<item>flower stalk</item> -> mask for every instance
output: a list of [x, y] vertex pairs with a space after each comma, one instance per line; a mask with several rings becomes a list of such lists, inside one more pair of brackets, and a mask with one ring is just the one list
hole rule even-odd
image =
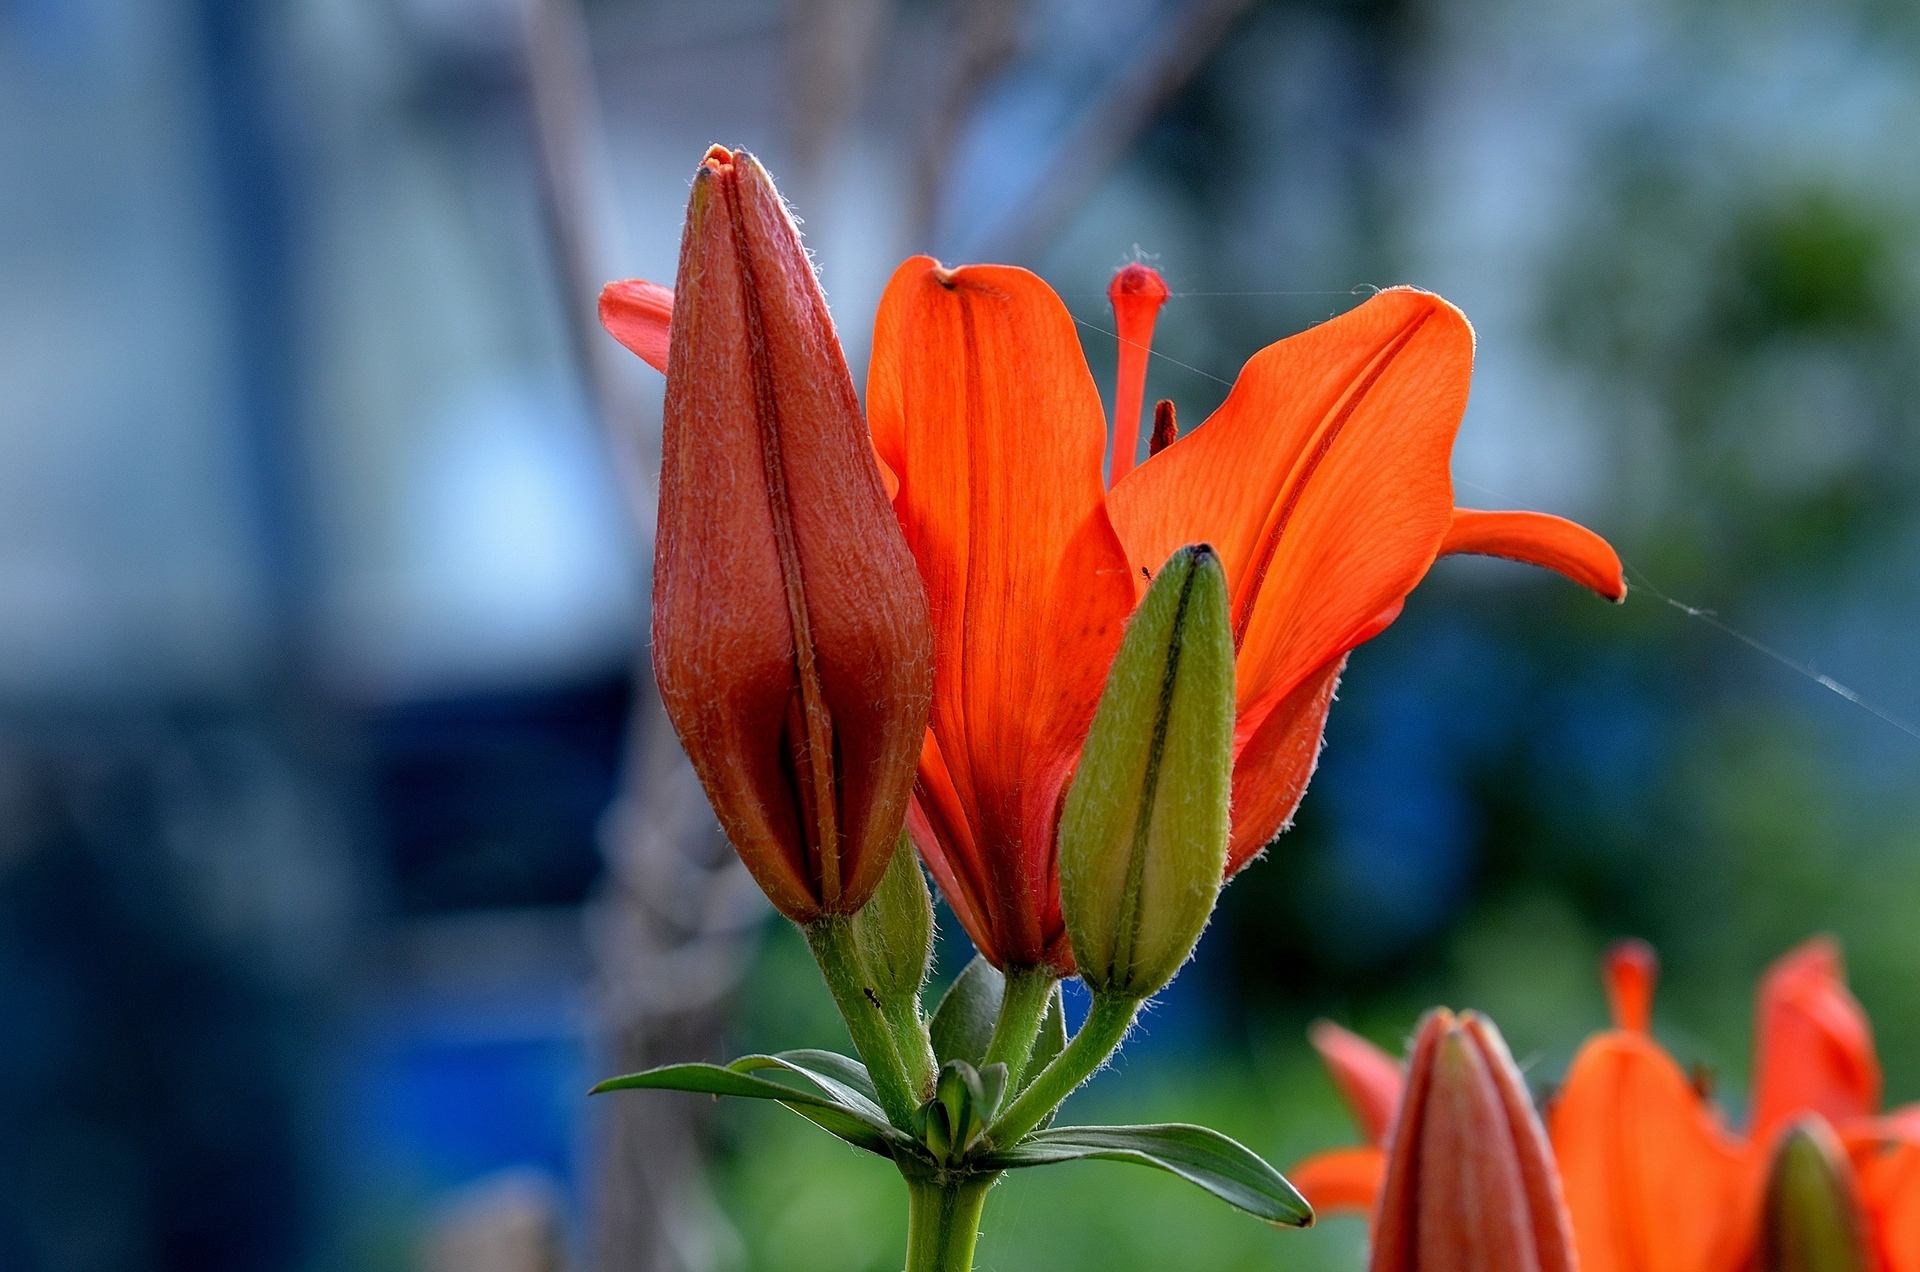
[[999, 1146], [1013, 1145], [1040, 1125], [1060, 1104], [1104, 1065], [1118, 1049], [1141, 1008], [1140, 1000], [1114, 995], [1095, 995], [1085, 1023], [1056, 1058], [1040, 1071], [988, 1131], [989, 1138]]
[[1047, 1012], [1056, 977], [1055, 973], [1048, 967], [1011, 968], [1006, 974], [1001, 1006], [992, 1035], [982, 1061], [983, 1066], [998, 1063], [1007, 1065], [1007, 1090], [1017, 1091], [1023, 1078]]
[[883, 1110], [896, 1127], [906, 1130], [912, 1128], [920, 1102], [915, 1094], [892, 1025], [884, 1012], [854, 937], [851, 920], [830, 914], [801, 927], [856, 1048], [868, 1070]]
[[993, 1173], [980, 1173], [952, 1179], [908, 1177], [909, 1206], [908, 1245], [905, 1272], [971, 1272], [982, 1214], [987, 1196], [999, 1176]]

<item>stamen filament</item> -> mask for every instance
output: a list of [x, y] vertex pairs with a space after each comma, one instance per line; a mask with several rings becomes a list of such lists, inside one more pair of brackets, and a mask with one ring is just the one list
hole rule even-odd
[[1168, 297], [1168, 287], [1155, 269], [1136, 262], [1122, 268], [1114, 277], [1107, 294], [1115, 316], [1118, 351], [1108, 482], [1110, 488], [1134, 468], [1141, 443], [1146, 371], [1157, 314]]

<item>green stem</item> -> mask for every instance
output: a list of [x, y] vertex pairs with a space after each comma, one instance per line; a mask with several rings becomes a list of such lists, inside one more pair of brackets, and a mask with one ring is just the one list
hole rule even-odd
[[963, 1177], [943, 1183], [935, 1179], [908, 1179], [909, 1199], [908, 1247], [905, 1272], [971, 1272], [981, 1215], [988, 1193], [998, 1176], [990, 1173]]
[[981, 1066], [1002, 1062], [1008, 1067], [1007, 1090], [1013, 1092], [1018, 1090], [1046, 1015], [1052, 990], [1057, 978], [1053, 969], [1043, 966], [1009, 969], [1005, 974], [1001, 1007]]
[[1140, 1000], [1112, 995], [1095, 995], [1088, 1016], [1079, 1032], [989, 1129], [988, 1136], [996, 1146], [1011, 1146], [1028, 1134], [1110, 1058], [1124, 1038], [1140, 1008]]
[[914, 1098], [896, 1041], [855, 944], [850, 920], [843, 916], [827, 915], [801, 927], [854, 1043], [871, 1076], [882, 1107], [895, 1126], [911, 1134], [920, 1101]]

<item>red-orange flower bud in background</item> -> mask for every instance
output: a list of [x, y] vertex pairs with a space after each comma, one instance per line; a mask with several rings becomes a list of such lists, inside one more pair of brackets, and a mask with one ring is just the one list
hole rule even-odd
[[1376, 1220], [1370, 1272], [1570, 1272], [1574, 1265], [1569, 1222], [1551, 1152], [1522, 1080], [1497, 1029], [1483, 1017], [1437, 1009], [1423, 1020], [1408, 1064], [1405, 1095], [1390, 1135], [1387, 1168]]
[[671, 315], [653, 601], [653, 666], [666, 710], [732, 843], [774, 904], [796, 922], [857, 911], [879, 883], [901, 831], [931, 697], [932, 645], [925, 593], [883, 488], [844, 355], [797, 230], [765, 170], [747, 153], [714, 147], [695, 173], [675, 291], [615, 282], [602, 295], [602, 321], [616, 338], [657, 367], [660, 337]]

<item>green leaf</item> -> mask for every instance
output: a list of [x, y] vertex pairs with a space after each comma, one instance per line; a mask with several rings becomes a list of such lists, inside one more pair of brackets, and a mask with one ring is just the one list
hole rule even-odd
[[1075, 1126], [1039, 1131], [1013, 1147], [990, 1154], [979, 1163], [983, 1169], [1014, 1169], [1087, 1159], [1107, 1159], [1151, 1166], [1181, 1177], [1235, 1207], [1274, 1224], [1305, 1228], [1313, 1223], [1313, 1211], [1300, 1194], [1275, 1168], [1234, 1140], [1210, 1128], [1180, 1124], [1126, 1126]]
[[798, 1075], [813, 1084], [834, 1103], [856, 1112], [880, 1128], [889, 1125], [868, 1072], [860, 1062], [834, 1052], [814, 1049], [798, 1049], [767, 1055], [749, 1055], [736, 1060], [727, 1067], [740, 1073], [775, 1068]]
[[880, 1155], [892, 1157], [894, 1144], [906, 1142], [864, 1097], [856, 1103], [844, 1103], [825, 1094], [757, 1076], [735, 1067], [782, 1069], [804, 1078], [825, 1090], [822, 1079], [794, 1064], [767, 1056], [748, 1056], [730, 1066], [696, 1063], [675, 1064], [605, 1080], [591, 1089], [590, 1094], [639, 1089], [672, 1090], [711, 1095], [773, 1100], [849, 1143]]
[[999, 970], [981, 956], [976, 956], [954, 981], [942, 998], [930, 1023], [930, 1034], [936, 1057], [943, 1063], [956, 1058], [977, 1064], [984, 1055], [990, 1042], [1004, 993], [1004, 979]]

